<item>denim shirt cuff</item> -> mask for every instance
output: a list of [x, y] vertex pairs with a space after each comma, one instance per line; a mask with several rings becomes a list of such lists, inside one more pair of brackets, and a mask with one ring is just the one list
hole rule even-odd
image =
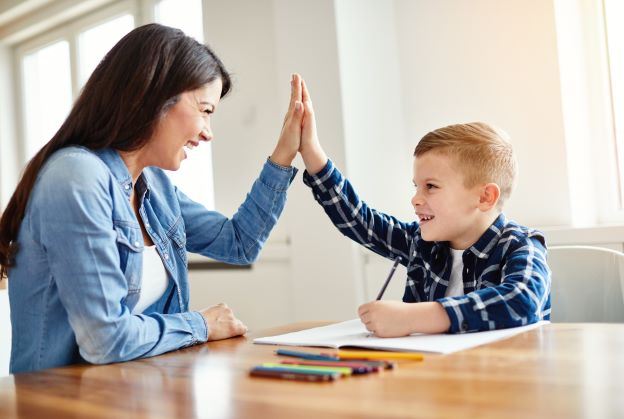
[[198, 312], [188, 312], [189, 316], [185, 316], [185, 318], [189, 324], [192, 330], [193, 334], [194, 343], [202, 343], [207, 341], [209, 332], [205, 320], [202, 315]]
[[285, 192], [288, 188], [297, 174], [298, 170], [297, 168], [291, 166], [287, 167], [279, 165], [271, 161], [268, 157], [259, 176], [260, 181], [269, 188], [279, 192]]

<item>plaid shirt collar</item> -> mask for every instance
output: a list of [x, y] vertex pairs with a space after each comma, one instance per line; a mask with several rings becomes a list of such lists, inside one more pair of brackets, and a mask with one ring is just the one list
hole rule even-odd
[[[484, 259], [488, 259], [491, 252], [495, 249], [507, 223], [507, 219], [502, 212], [481, 236], [467, 251], [472, 252], [476, 258]], [[440, 252], [443, 248], [448, 249], [450, 246], [448, 241], [444, 241], [435, 243], [436, 252]]]

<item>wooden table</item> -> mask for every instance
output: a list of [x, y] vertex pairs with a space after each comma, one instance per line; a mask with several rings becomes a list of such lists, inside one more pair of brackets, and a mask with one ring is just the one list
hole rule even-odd
[[278, 359], [273, 352], [277, 347], [251, 344], [253, 337], [283, 333], [323, 324], [317, 322], [295, 324], [239, 338], [206, 344], [144, 360], [101, 366], [74, 366], [12, 376], [0, 380], [0, 417], [66, 418], [77, 417], [119, 418], [124, 417], [184, 418], [188, 417], [243, 418], [326, 418], [341, 417], [366, 418], [370, 417], [511, 418], [624, 418], [624, 324], [550, 324], [503, 341], [449, 355], [426, 355], [424, 362], [401, 362], [396, 370], [344, 379], [331, 383], [308, 383], [248, 377], [247, 372], [253, 365]]

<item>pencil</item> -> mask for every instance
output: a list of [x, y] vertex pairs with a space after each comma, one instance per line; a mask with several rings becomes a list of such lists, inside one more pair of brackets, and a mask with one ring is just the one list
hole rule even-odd
[[394, 262], [390, 271], [378, 295], [377, 296], [376, 300], [381, 300], [382, 297], [398, 265], [401, 259], [401, 257], [397, 257], [394, 261]]

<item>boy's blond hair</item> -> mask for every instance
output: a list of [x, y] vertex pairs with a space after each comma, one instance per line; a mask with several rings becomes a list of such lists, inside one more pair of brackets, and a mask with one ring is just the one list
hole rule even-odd
[[418, 157], [428, 152], [433, 151], [445, 154], [454, 158], [464, 176], [464, 185], [469, 188], [482, 183], [495, 183], [499, 186], [501, 193], [497, 206], [501, 211], [504, 203], [510, 196], [514, 185], [517, 169], [513, 150], [506, 133], [483, 122], [474, 122], [465, 124], [456, 124], [437, 129], [428, 133], [420, 140], [415, 149], [414, 156]]

